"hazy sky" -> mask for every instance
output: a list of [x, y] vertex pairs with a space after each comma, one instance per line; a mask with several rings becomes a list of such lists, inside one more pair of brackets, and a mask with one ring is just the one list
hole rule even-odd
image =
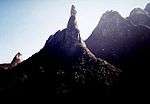
[[41, 49], [45, 43], [46, 39], [50, 36], [48, 35], [54, 34], [57, 30], [61, 30], [66, 27], [70, 14], [70, 10], [72, 3], [74, 3], [76, 7], [77, 11], [77, 18], [78, 26], [80, 30], [82, 39], [86, 39], [91, 33], [95, 27], [98, 23], [102, 14], [107, 10], [115, 10], [117, 11], [124, 17], [128, 16], [131, 10], [136, 7], [144, 8], [147, 3], [150, 2], [150, 0], [0, 0], [0, 63], [7, 62], [11, 61], [14, 55], [19, 51], [23, 54], [23, 59], [25, 59]]

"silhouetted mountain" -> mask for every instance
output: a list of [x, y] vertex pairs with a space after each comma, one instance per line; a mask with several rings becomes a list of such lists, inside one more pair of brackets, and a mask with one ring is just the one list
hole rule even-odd
[[[104, 58], [107, 60], [111, 61], [109, 62], [119, 61], [118, 58], [120, 56], [122, 56], [122, 52], [126, 51], [130, 51], [125, 48], [128, 47], [132, 47], [134, 41], [131, 40], [136, 36], [132, 34], [136, 34], [134, 30], [136, 29], [136, 26], [133, 26], [128, 20], [123, 18], [118, 12], [114, 11], [106, 11], [108, 12], [104, 13], [100, 20], [100, 21], [92, 33], [92, 34], [86, 41], [87, 45], [96, 56]], [[129, 44], [131, 45], [128, 45], [130, 41], [131, 42], [133, 42]]]
[[11, 62], [12, 63], [6, 63], [0, 64], [0, 71], [4, 71], [4, 70], [8, 71], [6, 70], [11, 70], [12, 68], [16, 66], [20, 63], [21, 63], [21, 58], [20, 60], [21, 53], [19, 51], [15, 56]]
[[[40, 51], [18, 65], [11, 70], [10, 69], [11, 75], [5, 75], [1, 76], [3, 79], [9, 77], [9, 80], [0, 88], [3, 88], [2, 94], [7, 95], [37, 95], [42, 96], [46, 94], [48, 95], [51, 94], [59, 96], [75, 95], [80, 96], [84, 95], [85, 96], [91, 96], [95, 95], [102, 96], [110, 95], [111, 89], [115, 86], [119, 76], [120, 70], [116, 68], [100, 58], [96, 58], [89, 50], [81, 39], [80, 37], [80, 33], [77, 27], [76, 22], [76, 11], [73, 5], [71, 11], [71, 16], [68, 23], [67, 28], [61, 31], [57, 31], [55, 34], [50, 36], [45, 45]], [[55, 88], [55, 93], [54, 91]]]
[[[117, 95], [122, 96], [128, 97], [137, 96], [142, 96], [146, 95], [146, 92], [149, 93], [149, 84], [147, 83], [149, 78], [148, 76], [149, 71], [150, 47], [150, 29], [148, 26], [140, 25], [138, 25], [144, 21], [147, 21], [147, 18], [143, 17], [147, 14], [142, 10], [140, 9], [137, 9], [133, 10], [130, 16], [131, 19], [131, 15], [136, 16], [132, 19], [136, 21], [135, 24], [131, 22], [128, 18], [126, 19], [120, 16], [120, 14], [114, 11], [110, 11], [105, 13], [91, 35], [86, 41], [87, 46], [97, 57], [101, 57], [109, 62], [114, 64], [121, 68], [123, 71], [123, 73], [121, 77], [120, 86], [118, 89], [119, 94]], [[137, 16], [137, 14], [141, 16], [141, 17]], [[139, 24], [135, 25], [137, 22]]]

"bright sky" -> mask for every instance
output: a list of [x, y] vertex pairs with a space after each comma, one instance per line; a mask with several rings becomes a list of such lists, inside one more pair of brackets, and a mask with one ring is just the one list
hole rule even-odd
[[91, 33], [97, 24], [100, 19], [101, 16], [105, 11], [110, 10], [115, 10], [117, 11], [124, 17], [128, 16], [131, 10], [136, 7], [144, 8], [147, 3], [150, 2], [150, 0], [0, 0], [0, 63], [6, 62], [10, 62], [14, 56], [18, 51], [22, 53], [23, 55], [23, 59], [25, 59], [37, 52], [44, 46], [46, 40], [50, 35], [55, 33], [57, 30], [61, 30], [65, 28], [67, 24], [70, 14], [70, 10], [72, 3], [75, 4], [77, 11], [77, 17], [78, 27], [79, 27], [82, 39], [85, 40]]

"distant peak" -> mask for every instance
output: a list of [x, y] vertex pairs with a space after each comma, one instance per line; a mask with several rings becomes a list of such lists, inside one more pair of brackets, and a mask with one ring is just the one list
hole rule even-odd
[[131, 11], [130, 15], [141, 14], [146, 14], [146, 13], [143, 9], [139, 8], [135, 8]]
[[107, 11], [103, 14], [101, 18], [100, 23], [103, 21], [104, 22], [115, 22], [121, 20], [123, 20], [123, 17], [116, 11], [110, 10], [112, 11]]
[[103, 14], [106, 15], [120, 15], [117, 11], [111, 10], [109, 11], [107, 11]]
[[145, 9], [143, 9], [149, 13], [150, 13], [150, 3], [148, 3], [145, 7]]
[[105, 19], [107, 18], [114, 17], [121, 17], [121, 15], [116, 11], [110, 10], [112, 11], [107, 11], [103, 14], [102, 18], [106, 18]]

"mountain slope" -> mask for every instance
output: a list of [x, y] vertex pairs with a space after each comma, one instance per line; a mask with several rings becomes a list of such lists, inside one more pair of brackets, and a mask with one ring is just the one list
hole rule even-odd
[[124, 58], [131, 52], [138, 50], [142, 46], [146, 46], [149, 44], [149, 40], [150, 36], [149, 37], [150, 31], [150, 30], [148, 27], [140, 25], [136, 26], [126, 19], [124, 19], [118, 12], [112, 11], [108, 11], [110, 12], [106, 12], [102, 17], [99, 23], [94, 30], [91, 35], [86, 41], [86, 43], [89, 49], [98, 57], [104, 58], [104, 59], [114, 63], [120, 63], [121, 60], [124, 56]]
[[149, 82], [149, 74], [148, 76], [150, 65], [149, 67], [150, 51], [150, 29], [148, 26], [142, 25], [136, 25], [128, 19], [126, 19], [120, 16], [120, 14], [114, 11], [110, 11], [105, 13], [91, 35], [86, 41], [87, 47], [97, 56], [95, 57], [100, 57], [115, 65], [119, 67], [123, 70], [122, 76], [121, 77], [120, 86], [118, 89], [119, 95], [125, 97], [140, 96], [146, 95], [146, 92], [149, 93], [149, 84], [146, 82]]
[[[71, 16], [68, 23], [67, 28], [61, 31], [57, 31], [55, 34], [50, 36], [45, 45], [39, 52], [35, 54], [31, 57], [18, 65], [11, 70], [11, 79], [12, 79], [11, 83], [12, 84], [8, 83], [4, 85], [10, 84], [8, 88], [4, 87], [2, 88], [7, 88], [2, 92], [6, 95], [10, 95], [14, 94], [19, 95], [40, 95], [51, 94], [54, 96], [65, 96], [70, 95], [74, 96], [75, 95], [80, 96], [84, 95], [85, 96], [91, 96], [95, 95], [102, 96], [110, 95], [111, 89], [115, 86], [119, 76], [120, 70], [105, 61], [101, 59], [96, 58], [89, 50], [81, 39], [80, 37], [80, 33], [77, 27], [76, 22], [76, 11], [73, 5], [71, 11]], [[55, 88], [55, 93], [54, 91]]]

